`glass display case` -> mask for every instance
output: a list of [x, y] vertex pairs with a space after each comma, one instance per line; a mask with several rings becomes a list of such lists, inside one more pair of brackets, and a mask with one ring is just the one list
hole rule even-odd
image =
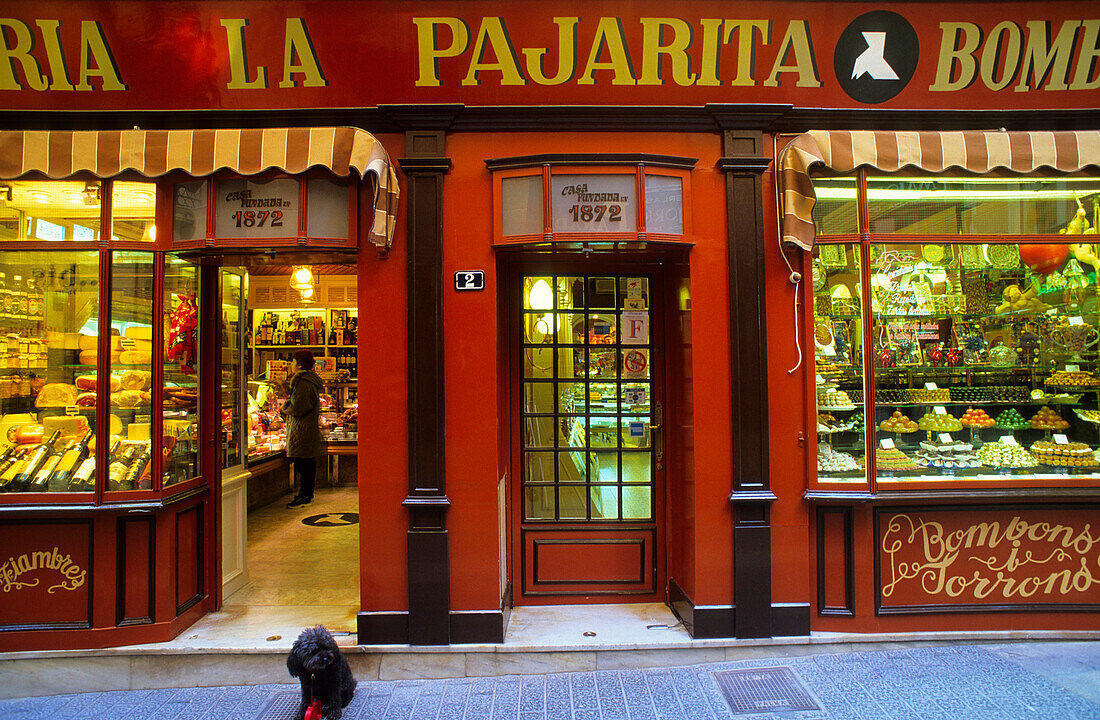
[[260, 379], [248, 381], [248, 460], [250, 464], [269, 459], [282, 453], [285, 448], [285, 425], [280, 410], [287, 397], [284, 378], [274, 380]]
[[[1007, 485], [1071, 486], [1095, 484], [1100, 478], [1100, 389], [1098, 304], [1099, 244], [1090, 243], [1100, 222], [1100, 179], [948, 179], [868, 177], [864, 225], [872, 230], [861, 243], [826, 237], [815, 247], [812, 270], [818, 449], [817, 484], [871, 484], [877, 488]], [[841, 200], [846, 191], [856, 197], [856, 185], [833, 180], [823, 184], [828, 200], [815, 218], [819, 230], [849, 228], [848, 214], [859, 205]]]
[[242, 466], [246, 459], [246, 441], [247, 433], [243, 431], [242, 421], [246, 413], [244, 371], [244, 330], [246, 287], [246, 274], [240, 269], [220, 268], [221, 336], [220, 350], [221, 358], [220, 380], [221, 396], [221, 409], [219, 418], [221, 441], [221, 463], [223, 470]]

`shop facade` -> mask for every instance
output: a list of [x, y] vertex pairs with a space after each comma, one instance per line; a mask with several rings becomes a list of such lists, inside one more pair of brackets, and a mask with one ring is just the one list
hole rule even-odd
[[[602, 4], [600, 17], [567, 17], [555, 3], [216, 3], [17, 3], [0, 25], [5, 53], [0, 60], [0, 192], [7, 295], [12, 297], [4, 419], [40, 455], [94, 459], [87, 486], [21, 480], [0, 496], [6, 562], [0, 648], [97, 647], [170, 638], [219, 605], [233, 568], [225, 518], [242, 507], [227, 492], [261, 483], [267, 466], [229, 463], [227, 448], [250, 433], [247, 408], [225, 386], [247, 346], [236, 315], [226, 314], [226, 268], [341, 262], [355, 281], [360, 529], [360, 644], [502, 642], [512, 606], [668, 602], [695, 638], [802, 636], [814, 631], [1096, 630], [1100, 595], [1097, 334], [1097, 246], [1088, 242], [1100, 223], [1100, 22], [1073, 4], [796, 3], [743, 7], [703, 1], [680, 4], [671, 18], [657, 3]], [[112, 440], [150, 448], [134, 484], [111, 485]], [[66, 216], [35, 209], [33, 192], [78, 196], [88, 212]], [[245, 214], [295, 208], [292, 233]], [[94, 401], [128, 391], [127, 408]]]

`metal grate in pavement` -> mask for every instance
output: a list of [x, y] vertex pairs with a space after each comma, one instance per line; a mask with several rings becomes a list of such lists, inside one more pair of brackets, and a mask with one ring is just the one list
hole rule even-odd
[[780, 666], [722, 671], [713, 673], [716, 681], [734, 715], [787, 711], [809, 711], [822, 709], [811, 697], [807, 689], [789, 667]]
[[301, 696], [300, 690], [274, 692], [255, 716], [254, 720], [295, 720], [297, 711]]

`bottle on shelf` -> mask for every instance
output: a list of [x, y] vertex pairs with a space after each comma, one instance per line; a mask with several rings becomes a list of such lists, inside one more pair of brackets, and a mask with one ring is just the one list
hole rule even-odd
[[51, 488], [61, 489], [71, 485], [71, 481], [77, 471], [88, 456], [90, 442], [95, 433], [90, 429], [79, 441], [75, 441], [65, 450], [55, 468], [49, 482]]
[[53, 448], [47, 459], [29, 483], [28, 490], [34, 492], [45, 492], [50, 490], [50, 480], [63, 456], [72, 448], [78, 444], [78, 441], [72, 440], [61, 450]]
[[0, 272], [0, 319], [5, 325], [10, 318], [10, 306], [11, 298], [8, 286], [7, 277], [6, 273]]
[[328, 337], [328, 345], [337, 345], [337, 331], [335, 327], [330, 329]]
[[[20, 456], [17, 450], [19, 446], [13, 444], [8, 447], [0, 457], [0, 485], [2, 485], [8, 472], [8, 470], [14, 468], [18, 461]], [[14, 469], [11, 475], [14, 476]]]
[[136, 458], [127, 469], [121, 482], [124, 489], [139, 489], [140, 481], [149, 473], [152, 456], [152, 444], [150, 443], [145, 448]]
[[9, 291], [11, 299], [11, 318], [13, 327], [17, 329], [22, 329], [27, 318], [28, 300], [24, 283], [21, 275], [13, 275], [12, 280], [9, 286]]
[[42, 467], [49, 459], [53, 451], [53, 447], [60, 435], [60, 430], [55, 430], [49, 439], [38, 445], [28, 452], [27, 459], [21, 464], [19, 469], [11, 480], [9, 490], [24, 490], [34, 478]]
[[121, 441], [116, 439], [110, 450], [107, 483], [107, 490], [118, 490], [125, 489], [121, 484], [127, 469], [131, 465], [136, 454], [136, 447], [132, 446], [120, 451]]
[[80, 464], [74, 472], [69, 480], [69, 489], [76, 491], [89, 491], [94, 489], [95, 474], [96, 468], [96, 457], [93, 455], [88, 455]]

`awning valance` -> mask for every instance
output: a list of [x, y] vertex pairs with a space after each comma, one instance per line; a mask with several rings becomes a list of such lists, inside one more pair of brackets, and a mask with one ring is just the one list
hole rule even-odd
[[14, 179], [35, 171], [57, 180], [85, 170], [105, 179], [130, 170], [152, 178], [178, 170], [199, 178], [223, 169], [251, 176], [273, 168], [296, 174], [314, 167], [323, 167], [342, 177], [354, 171], [362, 177], [375, 174], [377, 184], [371, 242], [383, 250], [392, 243], [399, 193], [396, 172], [379, 140], [362, 129], [346, 127], [173, 130], [36, 131], [0, 131], [0, 179]]
[[777, 159], [782, 240], [810, 250], [816, 233], [812, 213], [816, 197], [810, 173], [815, 166], [821, 165], [836, 172], [846, 173], [865, 166], [888, 173], [910, 168], [933, 172], [955, 167], [978, 174], [1001, 168], [1024, 174], [1046, 167], [1062, 172], [1074, 172], [1089, 166], [1100, 166], [1100, 131], [1017, 132], [989, 131], [926, 132], [850, 131], [811, 131], [798, 136], [781, 151]]

